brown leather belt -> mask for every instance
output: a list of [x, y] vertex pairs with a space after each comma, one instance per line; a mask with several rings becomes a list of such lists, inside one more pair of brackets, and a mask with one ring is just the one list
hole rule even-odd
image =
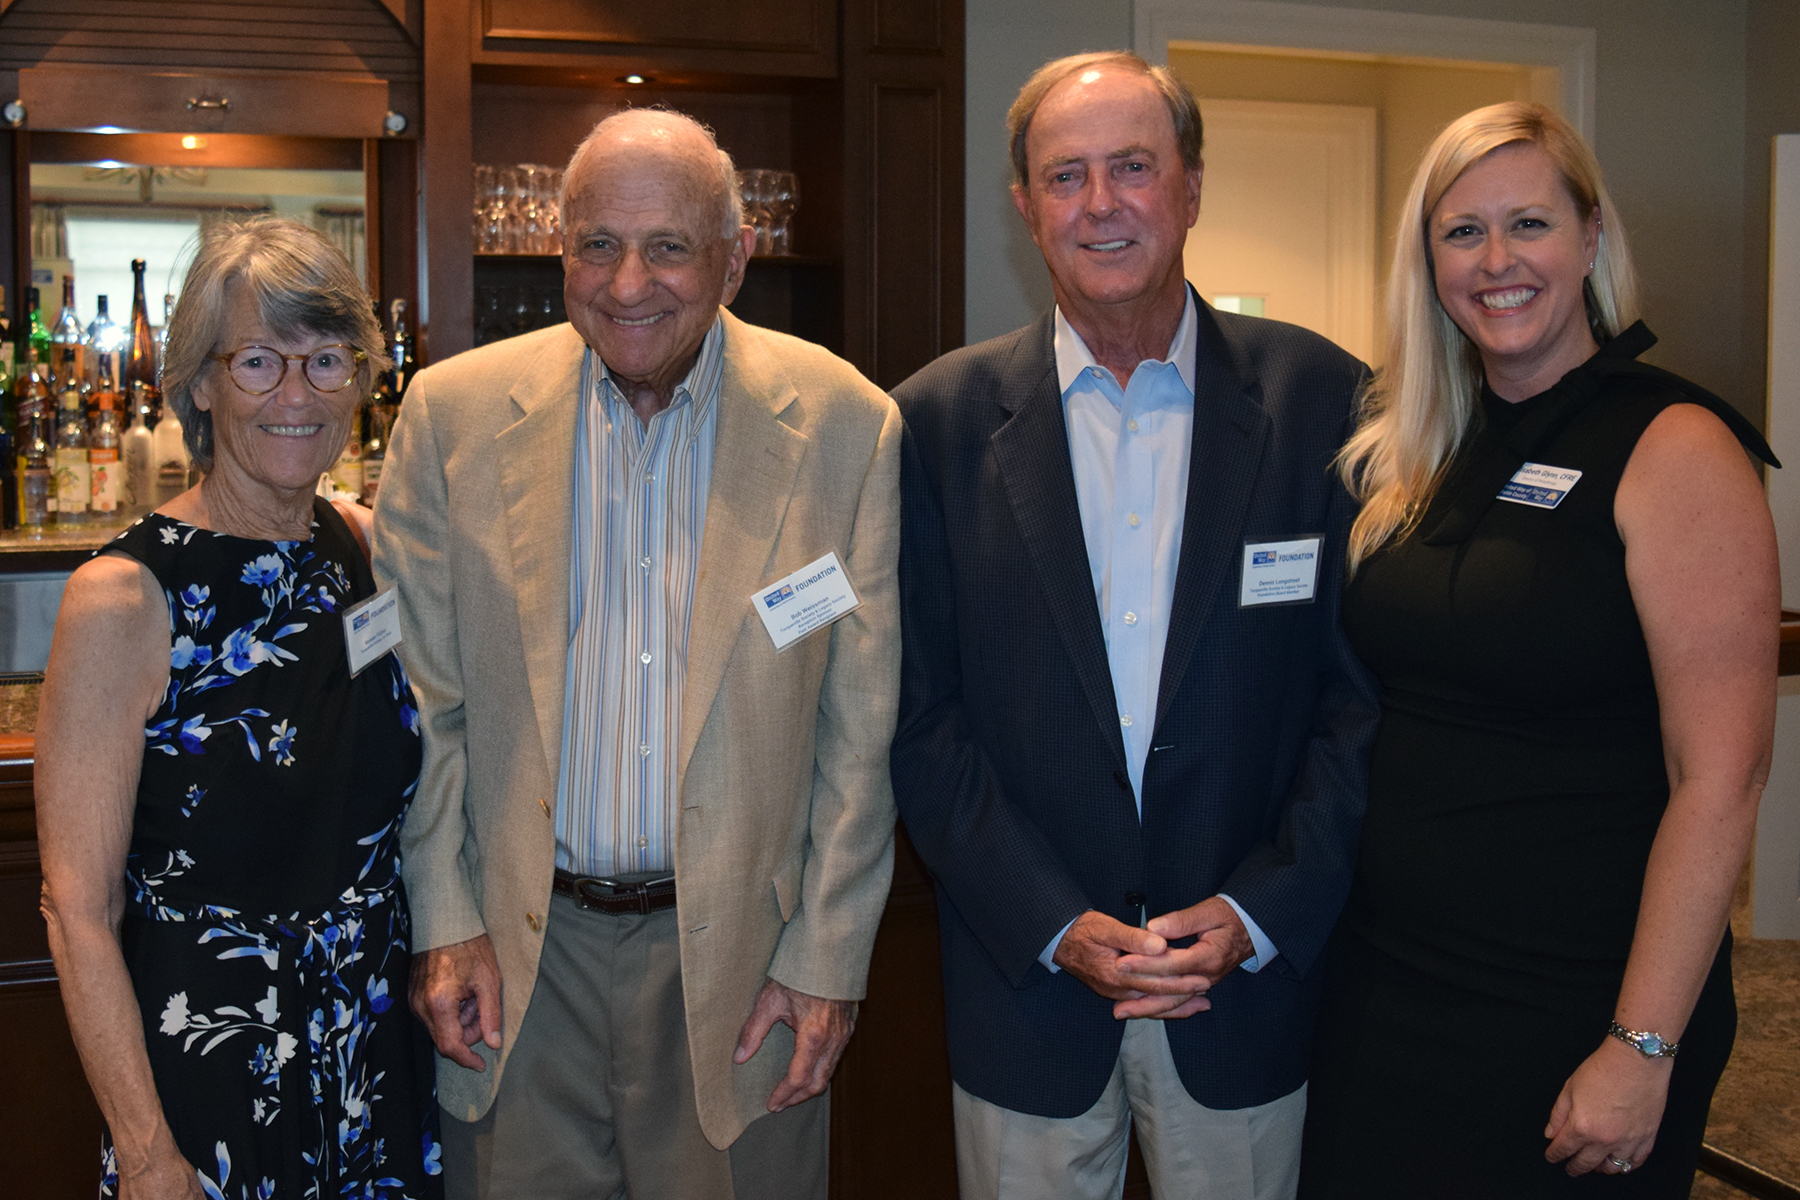
[[676, 904], [676, 883], [674, 877], [640, 882], [627, 882], [609, 878], [580, 876], [558, 869], [554, 871], [553, 892], [575, 900], [582, 908], [614, 915], [645, 915], [674, 908]]

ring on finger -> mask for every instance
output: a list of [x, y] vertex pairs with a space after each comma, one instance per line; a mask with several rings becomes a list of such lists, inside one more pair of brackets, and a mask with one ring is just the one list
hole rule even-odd
[[1633, 1169], [1634, 1165], [1629, 1159], [1621, 1159], [1608, 1154], [1606, 1161], [1617, 1169], [1617, 1173], [1622, 1174], [1628, 1173]]

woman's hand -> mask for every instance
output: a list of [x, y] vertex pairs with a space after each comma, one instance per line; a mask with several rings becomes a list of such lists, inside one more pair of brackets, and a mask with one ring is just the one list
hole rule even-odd
[[1594, 1171], [1613, 1174], [1641, 1166], [1652, 1150], [1665, 1105], [1672, 1066], [1671, 1058], [1650, 1059], [1610, 1036], [1570, 1075], [1552, 1109], [1544, 1135], [1552, 1140], [1545, 1157], [1553, 1163], [1567, 1161], [1566, 1171], [1572, 1176]]
[[171, 1143], [165, 1152], [154, 1155], [141, 1170], [128, 1174], [121, 1164], [118, 1200], [209, 1200], [195, 1169]]

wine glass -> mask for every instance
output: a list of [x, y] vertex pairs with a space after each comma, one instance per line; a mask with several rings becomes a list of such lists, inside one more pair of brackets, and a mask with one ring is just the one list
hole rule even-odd
[[800, 194], [796, 175], [789, 171], [769, 171], [770, 181], [765, 203], [770, 222], [768, 254], [791, 255], [790, 221], [799, 204]]
[[755, 254], [770, 254], [770, 227], [771, 223], [768, 203], [772, 189], [771, 171], [760, 169], [746, 169], [738, 172], [744, 207], [744, 220], [756, 230]]

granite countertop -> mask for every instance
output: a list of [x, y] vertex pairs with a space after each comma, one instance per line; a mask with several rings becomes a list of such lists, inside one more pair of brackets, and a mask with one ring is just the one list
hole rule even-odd
[[41, 677], [17, 675], [0, 677], [0, 736], [31, 736], [36, 724]]

